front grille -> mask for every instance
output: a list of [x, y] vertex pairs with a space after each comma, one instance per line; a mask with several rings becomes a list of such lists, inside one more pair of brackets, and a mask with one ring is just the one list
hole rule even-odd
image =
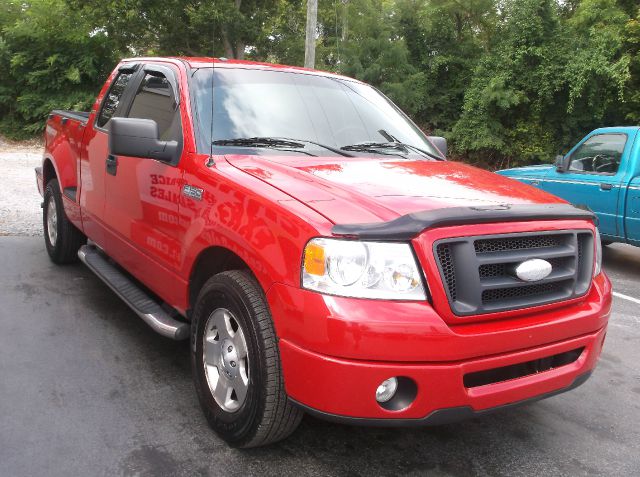
[[[440, 240], [434, 244], [435, 255], [451, 308], [456, 315], [463, 316], [518, 309], [571, 299], [585, 294], [589, 288], [593, 263], [593, 233], [583, 230], [569, 230], [549, 232], [466, 237]], [[552, 267], [552, 273], [544, 279], [534, 282], [528, 282], [518, 279], [514, 271], [520, 263], [535, 258], [546, 260]]]
[[457, 299], [456, 290], [456, 285], [455, 272], [452, 254], [451, 255], [451, 250], [448, 244], [441, 244], [443, 245], [437, 248], [439, 263], [446, 283], [448, 287], [450, 298], [455, 301]]
[[[486, 278], [503, 276], [508, 275], [509, 271], [508, 264], [502, 263], [492, 263], [490, 264], [484, 264], [479, 267], [479, 273], [481, 278]], [[547, 260], [552, 266], [553, 269], [557, 269], [562, 266], [570, 266], [569, 261], [562, 258], [556, 258]]]
[[519, 287], [491, 289], [483, 291], [482, 296], [483, 303], [489, 303], [502, 300], [507, 300], [519, 297], [534, 297], [552, 293], [555, 287], [565, 285], [561, 282], [559, 283], [553, 282], [551, 283], [533, 284]]
[[480, 253], [497, 252], [509, 250], [518, 250], [539, 248], [552, 247], [556, 247], [562, 245], [562, 237], [553, 235], [543, 236], [519, 237], [496, 239], [484, 239], [474, 241], [474, 246], [476, 253]]
[[547, 371], [576, 362], [585, 348], [579, 348], [547, 357], [507, 366], [474, 372], [465, 374], [463, 378], [465, 388], [472, 388], [519, 378]]

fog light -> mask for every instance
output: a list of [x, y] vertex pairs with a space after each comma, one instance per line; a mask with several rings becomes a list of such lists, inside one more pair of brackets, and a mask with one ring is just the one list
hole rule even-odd
[[382, 382], [378, 387], [376, 391], [376, 400], [380, 403], [384, 403], [390, 400], [395, 394], [397, 390], [398, 386], [398, 381], [396, 377], [392, 377]]

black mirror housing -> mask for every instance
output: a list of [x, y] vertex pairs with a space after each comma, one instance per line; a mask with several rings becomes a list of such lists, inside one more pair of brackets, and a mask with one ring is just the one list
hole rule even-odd
[[566, 170], [566, 166], [565, 162], [564, 157], [563, 155], [557, 155], [555, 158], [555, 166], [557, 171], [560, 172], [565, 172]]
[[447, 157], [448, 153], [448, 147], [446, 138], [439, 136], [428, 136], [428, 138], [433, 144], [441, 153], [445, 158]]
[[109, 129], [109, 146], [110, 154], [117, 156], [130, 156], [134, 157], [155, 159], [174, 164], [178, 162], [179, 144], [177, 141], [161, 141], [159, 138], [158, 125], [154, 120], [148, 119], [115, 117], [117, 118], [111, 118], [108, 125]]

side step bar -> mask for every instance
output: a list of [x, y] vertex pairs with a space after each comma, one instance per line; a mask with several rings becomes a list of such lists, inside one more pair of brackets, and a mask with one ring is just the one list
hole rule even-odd
[[172, 318], [159, 304], [122, 272], [108, 261], [93, 245], [83, 245], [78, 252], [78, 258], [101, 279], [122, 299], [130, 306], [132, 310], [150, 326], [156, 332], [166, 337], [176, 340], [184, 340], [190, 337], [190, 325]]

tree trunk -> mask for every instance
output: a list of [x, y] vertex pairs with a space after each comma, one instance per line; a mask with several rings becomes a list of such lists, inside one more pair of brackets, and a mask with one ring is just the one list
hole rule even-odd
[[238, 42], [236, 49], [237, 53], [236, 57], [237, 59], [242, 60], [245, 58], [245, 43], [243, 42]]
[[226, 29], [227, 28], [223, 28], [222, 31], [223, 42], [225, 54], [225, 57], [233, 59], [235, 58], [235, 52], [233, 47], [228, 37], [228, 35]]
[[[226, 57], [232, 59], [237, 59], [242, 60], [245, 56], [245, 42], [242, 40], [237, 40], [232, 43], [229, 37], [227, 29], [223, 27], [222, 32], [224, 48]], [[235, 8], [239, 11], [242, 4], [242, 0], [235, 0]]]

